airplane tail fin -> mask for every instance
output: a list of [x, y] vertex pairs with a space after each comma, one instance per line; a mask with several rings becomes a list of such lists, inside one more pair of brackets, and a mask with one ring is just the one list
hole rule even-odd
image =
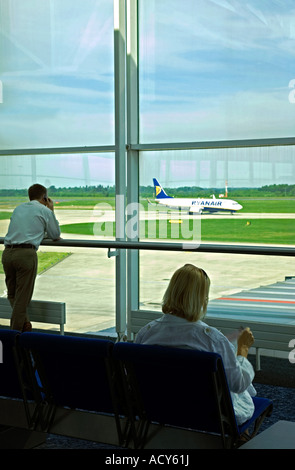
[[154, 187], [155, 191], [156, 199], [173, 198], [170, 196], [168, 196], [156, 178], [153, 178]]

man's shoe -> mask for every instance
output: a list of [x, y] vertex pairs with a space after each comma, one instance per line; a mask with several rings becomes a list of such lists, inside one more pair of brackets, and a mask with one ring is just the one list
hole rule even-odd
[[32, 330], [32, 324], [29, 322], [25, 322], [23, 326], [22, 332], [31, 332]]

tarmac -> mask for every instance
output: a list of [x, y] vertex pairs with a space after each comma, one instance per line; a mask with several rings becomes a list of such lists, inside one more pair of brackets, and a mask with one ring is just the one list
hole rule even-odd
[[[64, 332], [89, 333], [96, 333], [107, 330], [114, 331], [115, 321], [115, 273], [116, 265], [114, 257], [108, 258], [108, 250], [99, 248], [53, 247], [41, 246], [39, 251], [65, 251], [71, 254], [62, 261], [41, 274], [37, 276], [33, 298], [37, 300], [51, 300], [65, 302], [67, 319]], [[211, 278], [211, 286], [209, 300], [231, 294], [284, 280], [286, 276], [295, 276], [295, 266], [294, 259], [290, 257], [282, 257], [212, 253], [172, 252], [160, 252], [154, 253], [142, 250], [140, 254], [140, 309], [161, 311], [161, 303], [164, 292], [173, 273], [177, 268], [186, 263], [192, 263], [203, 268]], [[76, 211], [56, 210], [56, 214], [60, 224], [89, 220], [89, 211]], [[0, 277], [0, 295], [6, 295], [5, 279], [3, 273]], [[9, 221], [0, 221], [0, 236], [5, 236]], [[93, 239], [92, 236], [78, 236], [66, 234], [62, 234], [63, 240], [76, 238]], [[35, 323], [32, 327], [46, 329], [47, 325]], [[6, 325], [5, 320], [1, 320], [1, 325]]]

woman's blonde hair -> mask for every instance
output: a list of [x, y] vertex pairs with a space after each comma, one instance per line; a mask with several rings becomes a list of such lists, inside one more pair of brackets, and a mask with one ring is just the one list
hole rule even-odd
[[163, 313], [169, 313], [184, 318], [189, 321], [195, 321], [199, 320], [205, 316], [207, 308], [208, 299], [210, 284], [210, 280], [205, 271], [191, 264], [186, 264], [177, 270], [172, 277], [163, 298], [162, 307]]

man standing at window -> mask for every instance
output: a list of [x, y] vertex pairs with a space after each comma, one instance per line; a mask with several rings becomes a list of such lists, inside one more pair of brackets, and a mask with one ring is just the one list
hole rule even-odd
[[28, 189], [29, 201], [19, 205], [14, 211], [11, 217], [7, 234], [4, 241], [5, 248], [2, 255], [2, 262], [5, 274], [5, 280], [7, 288], [8, 299], [12, 307], [12, 314], [10, 324], [11, 329], [22, 331], [31, 331], [32, 327], [27, 314], [27, 308], [32, 298], [37, 271], [37, 251], [42, 240], [46, 237], [56, 240], [60, 239], [60, 230], [58, 222], [54, 214], [53, 201], [48, 197], [46, 188], [39, 184], [34, 184]]

